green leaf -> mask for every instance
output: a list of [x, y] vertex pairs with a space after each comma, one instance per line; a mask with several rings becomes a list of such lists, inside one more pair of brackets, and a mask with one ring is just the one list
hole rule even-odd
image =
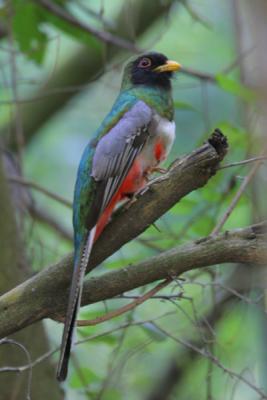
[[256, 96], [254, 92], [239, 82], [225, 75], [221, 74], [217, 74], [216, 76], [216, 80], [220, 88], [234, 95], [239, 97], [248, 102], [255, 101]]
[[247, 150], [247, 140], [249, 133], [245, 129], [241, 127], [236, 124], [231, 123], [227, 121], [225, 121], [218, 124], [218, 128], [220, 128], [222, 132], [226, 134], [229, 144], [231, 150], [231, 154], [233, 155], [233, 151], [238, 151], [242, 150], [243, 153], [244, 151], [244, 157]]
[[193, 209], [198, 205], [198, 201], [195, 197], [194, 199], [194, 195], [190, 194], [190, 196], [182, 199], [182, 200], [173, 207], [172, 206], [171, 212], [172, 214], [180, 216], [184, 215], [187, 216], [191, 214]]
[[189, 111], [192, 111], [197, 112], [197, 110], [190, 104], [183, 102], [175, 100], [174, 103], [174, 107], [177, 109]]
[[21, 51], [25, 54], [31, 59], [40, 64], [43, 60], [45, 52], [47, 41], [47, 37], [45, 33], [41, 31], [40, 27], [40, 23], [43, 22], [43, 17], [40, 9], [32, 2], [21, 0], [13, 0], [14, 14], [12, 21], [13, 30], [15, 38], [18, 44]]
[[120, 400], [122, 399], [122, 395], [118, 389], [116, 388], [110, 388], [105, 392], [107, 392], [107, 396], [105, 396], [105, 399], [112, 400]]
[[84, 387], [84, 382], [81, 378], [81, 376], [87, 379], [86, 380], [86, 381], [91, 383], [94, 382], [99, 382], [100, 378], [90, 369], [86, 367], [84, 367], [79, 370], [79, 374], [75, 373], [71, 376], [70, 383], [70, 387], [74, 389], [78, 389]]
[[42, 21], [42, 16], [39, 7], [32, 2], [26, 2], [23, 0], [13, 0], [13, 5], [15, 13], [12, 20], [12, 23], [15, 39], [17, 42], [22, 53], [26, 54], [28, 58], [29, 58], [39, 64], [43, 61], [44, 56], [47, 42], [47, 37], [45, 33], [40, 30], [40, 24]]

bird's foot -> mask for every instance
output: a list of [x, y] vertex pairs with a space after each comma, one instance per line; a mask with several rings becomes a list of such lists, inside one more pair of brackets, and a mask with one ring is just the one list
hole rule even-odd
[[138, 200], [139, 196], [141, 196], [147, 192], [147, 191], [151, 189], [150, 186], [150, 182], [152, 182], [152, 179], [151, 181], [146, 178], [147, 184], [140, 189], [134, 193], [128, 194], [128, 201], [125, 203], [124, 208], [126, 210], [127, 210]]
[[162, 174], [166, 174], [168, 171], [168, 169], [160, 167], [152, 167], [151, 169], [151, 173], [156, 172]]
[[137, 193], [129, 194], [128, 197], [128, 201], [125, 203], [124, 208], [126, 210], [127, 210], [137, 201], [137, 197], [139, 192], [135, 192]]
[[151, 180], [147, 180], [147, 185], [145, 186], [136, 193], [136, 198], [137, 196], [141, 196], [143, 195], [149, 190], [151, 190], [150, 183], [151, 182], [153, 181]]

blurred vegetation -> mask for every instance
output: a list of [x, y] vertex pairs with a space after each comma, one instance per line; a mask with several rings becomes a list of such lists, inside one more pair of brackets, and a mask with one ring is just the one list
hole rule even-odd
[[[238, 295], [229, 282], [238, 279], [236, 265], [218, 266], [188, 273], [159, 293], [162, 297], [149, 300], [129, 313], [96, 326], [78, 329], [78, 339], [96, 336], [75, 348], [68, 381], [64, 385], [66, 399], [122, 400], [157, 399], [152, 393], [159, 383], [163, 387], [166, 382], [170, 393], [161, 399], [206, 400], [255, 400], [260, 398], [258, 393], [232, 373], [240, 374], [258, 388], [266, 387], [266, 359], [264, 337], [263, 306], [258, 304], [259, 292], [250, 288]], [[134, 53], [99, 41], [96, 37], [50, 12], [41, 1], [13, 0], [0, 2], [0, 24], [6, 34], [1, 36], [0, 57], [1, 90], [0, 95], [0, 118], [2, 146], [17, 154], [24, 179], [35, 182], [71, 202], [77, 168], [82, 151], [103, 118], [109, 110], [119, 90], [122, 69], [125, 62]], [[217, 126], [228, 138], [230, 149], [225, 164], [243, 160], [258, 155], [260, 144], [255, 140], [243, 112], [255, 105], [255, 92], [243, 84], [240, 75], [240, 65], [247, 55], [239, 56], [232, 1], [195, 0], [167, 1], [146, 1], [146, 9], [161, 8], [160, 14], [151, 18], [137, 13], [141, 2], [118, 0], [58, 0], [50, 2], [97, 31], [107, 31], [132, 43], [139, 33], [144, 33], [135, 43], [138, 48], [159, 50], [197, 73], [181, 72], [173, 82], [177, 138], [169, 160], [166, 164], [199, 146]], [[179, 243], [209, 235], [225, 212], [252, 165], [223, 169], [202, 189], [191, 193], [174, 207], [153, 226], [137, 239], [125, 246], [96, 269], [92, 274], [99, 274], [109, 269], [115, 269], [150, 257]], [[58, 260], [72, 249], [71, 208], [29, 187], [32, 203], [48, 220], [28, 211], [23, 214], [23, 241], [27, 258], [35, 272]], [[253, 193], [247, 190], [226, 222], [224, 229], [244, 227], [253, 221], [255, 214], [253, 207]], [[120, 298], [82, 308], [81, 318], [90, 319], [125, 304], [130, 300]], [[59, 344], [62, 326], [53, 321], [45, 321], [46, 329], [52, 349]], [[171, 363], [175, 366], [174, 381], [162, 381]], [[140, 288], [127, 295], [139, 296], [150, 288]], [[198, 349], [205, 350], [207, 357], [197, 353], [189, 345], [193, 343]], [[164, 330], [179, 339], [180, 343], [165, 335]], [[156, 320], [149, 322], [134, 326], [137, 321]], [[123, 16], [125, 20], [123, 29], [118, 28]], [[49, 223], [49, 219], [58, 223], [57, 229]], [[197, 72], [206, 74], [204, 79], [198, 76]], [[142, 28], [138, 29], [138, 17], [142, 23]], [[31, 117], [35, 120], [33, 129], [30, 123]], [[129, 324], [127, 328], [117, 329], [125, 324]], [[44, 117], [39, 118], [38, 108]], [[57, 363], [57, 353], [52, 362]], [[174, 297], [183, 293], [184, 298]], [[45, 106], [49, 112], [43, 113]], [[112, 332], [102, 336], [105, 331]]]

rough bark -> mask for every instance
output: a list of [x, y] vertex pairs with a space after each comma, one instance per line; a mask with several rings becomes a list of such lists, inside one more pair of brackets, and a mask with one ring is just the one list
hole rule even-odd
[[[147, 191], [127, 210], [123, 210], [116, 216], [111, 224], [106, 228], [101, 237], [94, 247], [88, 268], [88, 272], [117, 250], [123, 245], [137, 236], [188, 193], [204, 185], [212, 176], [226, 152], [227, 146], [225, 138], [219, 133], [215, 132], [211, 139], [199, 149], [177, 161], [173, 164], [167, 174], [155, 180]], [[61, 313], [65, 309], [67, 293], [72, 269], [72, 254], [57, 264], [52, 266], [38, 274], [17, 288], [3, 296], [0, 301], [0, 324], [1, 336], [15, 331], [42, 318]], [[157, 269], [154, 271], [146, 268], [142, 269], [143, 281], [135, 280], [133, 275], [133, 288], [137, 283], [141, 285], [161, 278], [160, 271], [164, 274], [171, 271], [168, 266], [169, 259], [176, 263], [175, 250], [171, 250], [159, 258], [159, 264], [164, 267], [166, 258], [166, 270]], [[211, 251], [208, 257], [212, 257], [212, 252], [217, 252], [216, 248], [220, 243], [209, 242]], [[125, 277], [128, 273], [128, 268], [121, 271], [125, 285], [131, 284], [129, 278], [125, 283]], [[190, 244], [187, 250], [191, 254], [196, 248]], [[130, 270], [139, 276], [139, 268]], [[207, 257], [204, 262], [209, 262]], [[178, 258], [181, 254], [179, 249]], [[87, 297], [85, 292], [84, 301]], [[199, 244], [195, 250], [199, 249]], [[124, 290], [129, 290], [125, 286]], [[92, 297], [90, 301], [94, 301]]]
[[[215, 237], [205, 238], [197, 242], [192, 242], [169, 250], [136, 265], [129, 266], [122, 269], [104, 274], [98, 277], [94, 277], [85, 282], [83, 296], [83, 305], [104, 300], [149, 283], [172, 276], [177, 276], [187, 271], [216, 264], [229, 263], [241, 263], [258, 265], [260, 269], [259, 282], [264, 283], [265, 269], [259, 266], [265, 266], [267, 258], [267, 224], [263, 223], [245, 228], [223, 233]], [[46, 317], [57, 318], [64, 308], [67, 293], [62, 293], [60, 287], [58, 292], [51, 295], [49, 286], [46, 293], [42, 292], [43, 276], [39, 275], [10, 291], [0, 299], [1, 320], [0, 335], [5, 335], [18, 330], [27, 325]], [[65, 259], [55, 267], [62, 269], [68, 267], [70, 259]], [[32, 295], [33, 291], [36, 297], [33, 302]]]
[[[170, 276], [177, 275], [192, 269], [222, 263], [235, 262], [262, 265], [266, 263], [267, 256], [266, 237], [266, 224], [262, 223], [251, 227], [237, 230], [176, 247], [137, 265], [128, 267], [87, 280], [84, 286], [83, 304], [95, 302], [115, 296], [126, 291]], [[137, 202], [129, 209], [118, 214], [107, 228], [95, 246], [88, 270], [93, 268], [128, 241], [140, 233], [182, 197], [191, 191], [205, 184], [214, 173], [225, 152], [225, 143], [217, 133], [216, 149], [209, 142], [191, 154], [174, 163], [167, 175], [158, 179], [151, 185], [151, 189], [141, 196]], [[35, 322], [47, 317], [54, 318], [61, 316], [65, 308], [67, 297], [67, 290], [72, 268], [72, 254], [58, 263], [41, 272], [4, 295], [0, 299], [0, 337], [7, 335]]]

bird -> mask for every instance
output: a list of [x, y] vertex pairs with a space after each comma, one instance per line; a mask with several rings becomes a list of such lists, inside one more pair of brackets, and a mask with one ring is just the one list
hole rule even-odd
[[57, 379], [62, 382], [66, 379], [77, 314], [80, 306], [83, 280], [93, 246], [96, 241], [109, 221], [116, 206], [127, 199], [131, 199], [134, 195], [145, 187], [151, 174], [160, 170], [159, 166], [167, 157], [172, 147], [175, 137], [174, 109], [171, 80], [173, 73], [182, 67], [179, 63], [168, 59], [165, 55], [157, 52], [149, 52], [139, 56], [127, 64], [123, 74], [120, 92], [111, 110], [101, 124], [84, 150], [78, 169], [74, 193], [73, 210], [74, 244], [74, 265], [62, 338], [60, 355], [57, 372]]

